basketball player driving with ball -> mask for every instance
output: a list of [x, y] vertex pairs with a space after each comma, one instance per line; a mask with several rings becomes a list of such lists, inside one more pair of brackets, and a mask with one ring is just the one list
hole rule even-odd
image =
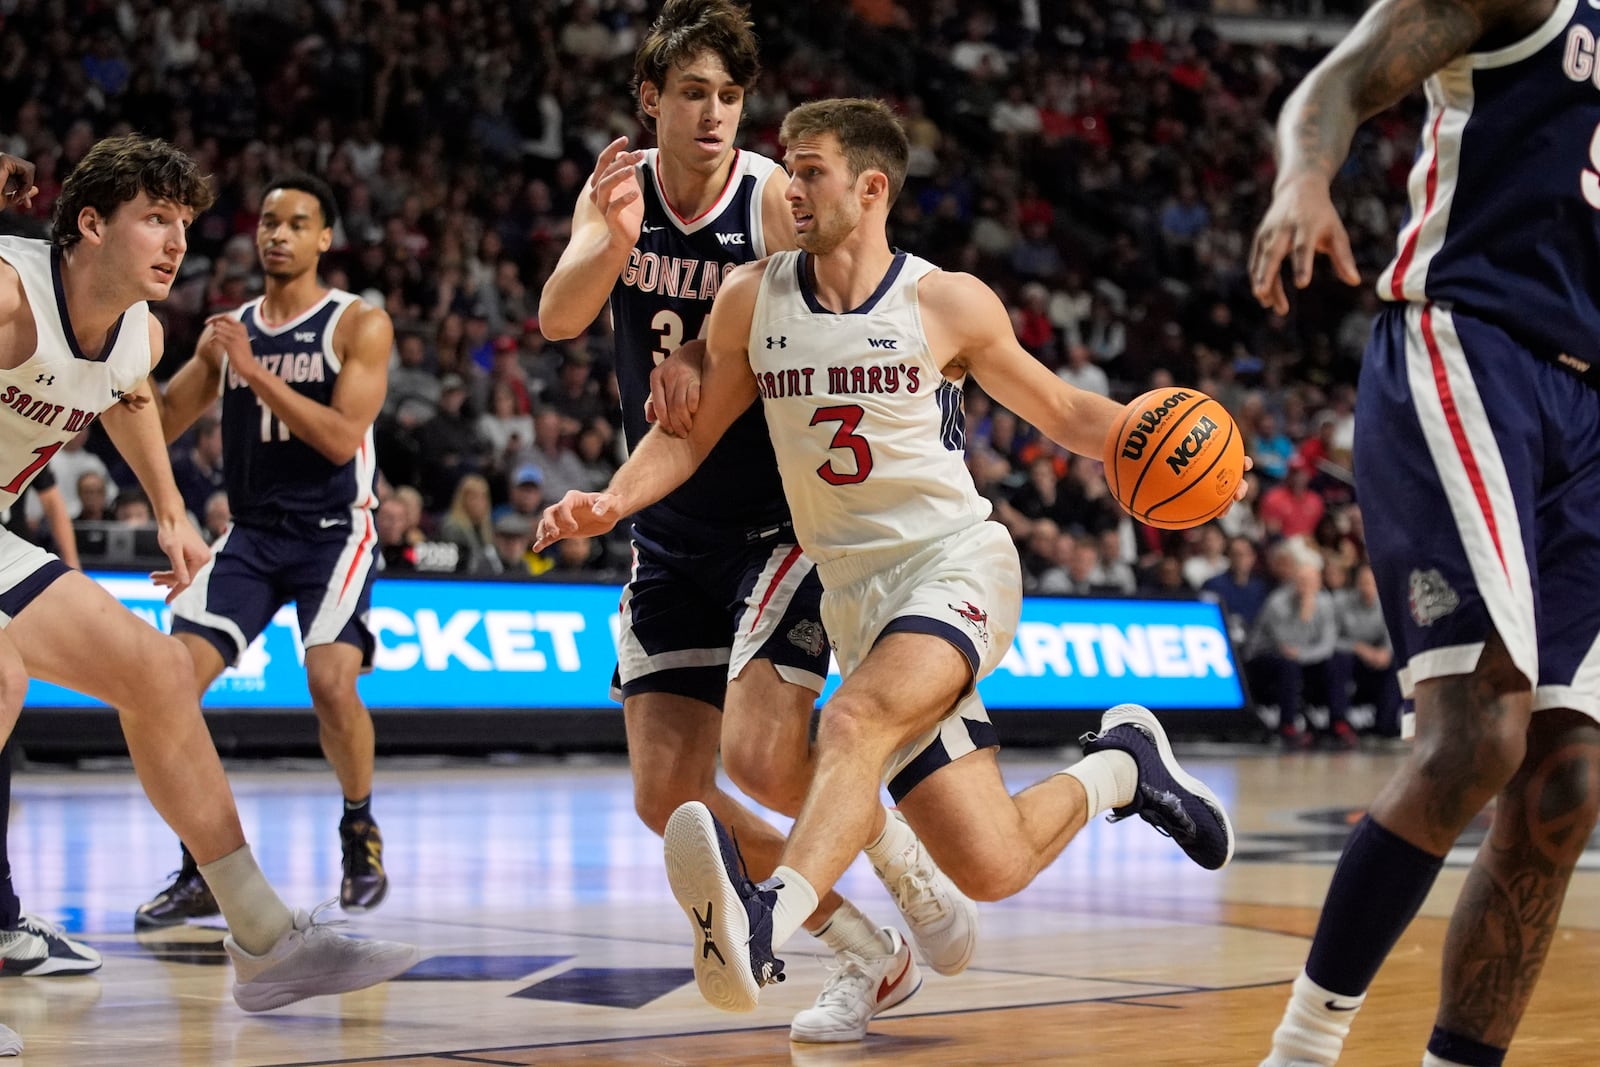
[[1156, 717], [1136, 704], [1114, 707], [1084, 741], [1085, 759], [1012, 797], [996, 761], [997, 739], [974, 685], [1003, 659], [1020, 616], [1021, 574], [1015, 545], [974, 488], [962, 455], [961, 387], [970, 372], [993, 397], [1069, 450], [1098, 458], [1121, 407], [1063, 382], [1019, 346], [1002, 303], [983, 282], [890, 249], [886, 218], [906, 175], [908, 144], [899, 120], [878, 101], [837, 99], [808, 103], [788, 113], [781, 131], [790, 178], [786, 192], [800, 247], [733, 270], [719, 291], [711, 316], [699, 406], [685, 438], [652, 431], [602, 493], [569, 493], [540, 520], [540, 548], [564, 537], [600, 534], [684, 481], [736, 417], [760, 396], [800, 545], [817, 565], [825, 589], [822, 611], [845, 681], [822, 710], [813, 780], [774, 877], [752, 885], [731, 839], [702, 803], [686, 803], [673, 814], [664, 837], [669, 880], [694, 929], [697, 982], [706, 1000], [728, 1011], [752, 1010], [762, 986], [783, 978], [775, 953], [866, 843], [883, 782], [943, 870], [972, 898], [995, 901], [1020, 891], [1095, 815], [1140, 816], [1168, 835], [1203, 868], [1220, 869], [1233, 854], [1233, 829], [1212, 791], [1177, 765]]

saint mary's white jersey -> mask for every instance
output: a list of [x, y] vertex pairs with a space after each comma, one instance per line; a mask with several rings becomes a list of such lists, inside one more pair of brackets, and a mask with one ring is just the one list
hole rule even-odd
[[68, 319], [62, 276], [61, 250], [46, 241], [0, 236], [0, 258], [17, 270], [36, 325], [37, 345], [31, 357], [13, 370], [0, 370], [0, 508], [9, 508], [62, 445], [95, 421], [103, 411], [140, 386], [151, 370], [148, 305], [142, 301], [127, 310], [114, 325], [99, 359], [84, 356]]
[[839, 315], [823, 308], [815, 297], [807, 252], [779, 252], [768, 259], [756, 302], [749, 341], [749, 360], [756, 379], [799, 543], [828, 581], [831, 561], [936, 539], [985, 520], [991, 506], [976, 490], [965, 464], [960, 383], [945, 379], [928, 346], [919, 311], [917, 281], [937, 267], [914, 256], [899, 252], [878, 288], [861, 306]]

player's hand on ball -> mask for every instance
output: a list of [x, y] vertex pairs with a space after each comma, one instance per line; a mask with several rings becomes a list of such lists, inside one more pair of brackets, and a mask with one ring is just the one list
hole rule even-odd
[[1242, 474], [1251, 467], [1240, 429], [1222, 405], [1197, 389], [1174, 386], [1149, 391], [1128, 403], [1108, 434], [1103, 449], [1107, 485], [1120, 504], [1133, 518], [1157, 528], [1182, 529], [1197, 527], [1224, 514], [1249, 491]]
[[607, 492], [586, 492], [570, 490], [555, 504], [546, 509], [538, 524], [533, 550], [541, 551], [550, 545], [566, 538], [602, 535], [612, 530], [622, 516], [619, 499], [614, 494]]

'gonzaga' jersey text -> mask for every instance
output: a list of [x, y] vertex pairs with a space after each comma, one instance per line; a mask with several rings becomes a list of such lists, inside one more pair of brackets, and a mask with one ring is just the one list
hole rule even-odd
[[[371, 428], [352, 461], [335, 465], [317, 450], [292, 435], [288, 428], [224, 362], [222, 389], [225, 474], [230, 507], [235, 521], [258, 525], [273, 525], [285, 516], [349, 518], [352, 508], [375, 508], [376, 465]], [[260, 321], [260, 298], [244, 305], [237, 313], [249, 335], [253, 354], [267, 371], [276, 375], [304, 397], [330, 406], [340, 367], [332, 342], [341, 316], [359, 298], [342, 290], [330, 290], [321, 302], [289, 322], [271, 326]]]
[[[735, 265], [760, 259], [765, 253], [761, 209], [763, 188], [781, 168], [762, 156], [736, 151], [726, 187], [711, 208], [695, 219], [682, 219], [668, 203], [656, 176], [656, 151], [651, 149], [636, 168], [644, 205], [640, 237], [612, 293], [618, 382], [628, 446], [635, 447], [649, 429], [643, 413], [652, 369], [684, 342], [704, 336], [704, 326], [722, 279]], [[735, 534], [786, 522], [789, 517], [760, 405], [754, 404], [730, 428], [686, 484], [636, 516], [635, 530], [652, 538], [666, 534], [673, 544], [702, 540], [706, 534]]]

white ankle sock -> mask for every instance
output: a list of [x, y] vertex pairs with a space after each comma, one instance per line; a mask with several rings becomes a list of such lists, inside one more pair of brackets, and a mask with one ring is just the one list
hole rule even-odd
[[1125, 806], [1134, 800], [1138, 783], [1137, 764], [1131, 755], [1119, 750], [1106, 749], [1089, 755], [1070, 767], [1058, 772], [1076, 778], [1084, 786], [1088, 801], [1087, 821], [1113, 808]]
[[1449, 1060], [1441, 1058], [1430, 1052], [1425, 1052], [1422, 1061], [1421, 1067], [1465, 1067], [1465, 1065], [1460, 1064], [1456, 1061]]
[[267, 882], [247, 844], [219, 859], [198, 868], [212, 893], [236, 943], [251, 955], [262, 955], [293, 927], [293, 915]]
[[847, 900], [842, 900], [840, 904], [819, 929], [810, 932], [825, 943], [836, 954], [849, 952], [867, 959], [881, 958], [889, 953], [892, 943], [867, 916]]
[[1366, 996], [1346, 996], [1326, 989], [1314, 982], [1302, 971], [1293, 984], [1293, 990], [1283, 1019], [1273, 1036], [1273, 1050], [1285, 1059], [1328, 1065], [1336, 1063], [1357, 1012]]
[[885, 810], [885, 826], [878, 837], [866, 847], [865, 852], [876, 871], [882, 876], [895, 865], [907, 865], [912, 861], [919, 842], [914, 831], [892, 811]]
[[773, 919], [772, 947], [775, 952], [794, 932], [802, 927], [805, 920], [816, 910], [818, 903], [818, 893], [798, 871], [786, 866], [778, 866], [773, 875], [782, 881], [782, 887], [778, 890]]

